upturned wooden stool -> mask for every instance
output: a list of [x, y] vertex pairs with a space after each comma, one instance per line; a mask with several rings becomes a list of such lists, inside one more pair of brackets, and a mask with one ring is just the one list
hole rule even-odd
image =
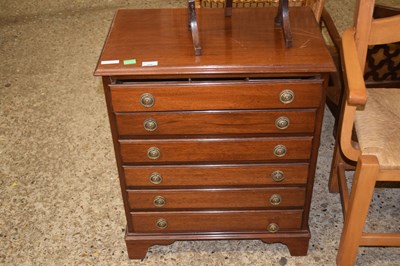
[[[278, 10], [277, 14], [275, 18], [275, 27], [281, 27], [284, 35], [285, 45], [286, 48], [290, 48], [292, 45], [292, 36], [290, 27], [289, 14], [289, 0], [279, 0]], [[197, 56], [201, 55], [202, 48], [201, 47], [197, 20], [196, 9], [196, 3], [195, 5], [196, 0], [188, 0], [188, 18], [189, 30], [191, 30], [195, 54]], [[232, 14], [232, 10], [233, 0], [225, 0], [225, 16], [230, 17]]]

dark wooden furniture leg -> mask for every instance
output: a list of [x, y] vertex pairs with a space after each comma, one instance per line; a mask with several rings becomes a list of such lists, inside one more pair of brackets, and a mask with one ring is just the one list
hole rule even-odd
[[284, 35], [286, 48], [288, 48], [292, 47], [292, 36], [290, 27], [289, 14], [289, 9], [288, 0], [279, 0], [278, 12], [275, 18], [275, 25], [278, 27], [282, 27], [282, 30]]
[[225, 16], [229, 17], [233, 14], [232, 13], [233, 0], [225, 0]]
[[145, 258], [149, 248], [152, 246], [157, 245], [169, 245], [175, 242], [174, 240], [137, 240], [133, 237], [127, 236], [125, 240], [127, 247], [128, 255], [130, 259], [141, 259], [141, 260]]
[[197, 19], [195, 5], [195, 0], [188, 0], [188, 16], [189, 30], [191, 31], [192, 35], [193, 42], [195, 54], [197, 56], [201, 55], [201, 48], [199, 34]]
[[302, 234], [300, 234], [296, 237], [292, 237], [288, 234], [286, 238], [277, 238], [261, 239], [261, 242], [262, 241], [269, 244], [277, 243], [281, 243], [286, 245], [289, 251], [291, 256], [306, 256], [308, 252], [308, 248], [309, 244], [310, 234], [306, 233]]
[[284, 242], [283, 242], [288, 248], [291, 256], [306, 256], [308, 251], [309, 239], [310, 238], [302, 238], [300, 239], [295, 239], [287, 240]]

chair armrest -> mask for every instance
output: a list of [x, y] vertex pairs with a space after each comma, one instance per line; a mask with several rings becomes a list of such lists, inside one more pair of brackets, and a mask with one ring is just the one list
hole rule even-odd
[[339, 141], [341, 150], [344, 156], [353, 161], [357, 161], [361, 153], [358, 147], [355, 146], [352, 140], [353, 125], [354, 123], [356, 110], [358, 106], [365, 106], [367, 99], [367, 95], [364, 81], [357, 50], [354, 38], [354, 28], [350, 28], [345, 31], [342, 36], [342, 62], [344, 69], [345, 91], [344, 97], [345, 97], [341, 112], [340, 123], [340, 137]]
[[353, 106], [358, 105], [364, 106], [367, 101], [367, 95], [364, 78], [363, 77], [363, 72], [361, 68], [357, 50], [354, 38], [354, 27], [346, 30], [343, 34], [342, 39], [342, 60], [344, 68], [346, 85], [345, 88], [346, 88], [347, 100], [348, 104]]

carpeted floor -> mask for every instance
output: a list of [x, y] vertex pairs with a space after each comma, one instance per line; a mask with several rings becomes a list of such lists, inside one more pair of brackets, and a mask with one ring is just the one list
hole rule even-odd
[[[115, 10], [122, 7], [131, 8], [185, 7], [187, 0], [149, 0], [145, 1], [133, 0], [60, 0], [56, 1], [0, 0], [0, 193], [0, 265], [237, 265], [334, 265], [342, 223], [341, 209], [338, 195], [328, 193], [327, 182], [334, 141], [332, 137], [333, 119], [328, 110], [325, 116], [310, 222], [312, 234], [308, 257], [291, 257], [285, 245], [277, 244], [264, 244], [259, 241], [199, 241], [177, 242], [169, 246], [153, 246], [142, 262], [128, 260], [124, 240], [125, 223], [117, 173], [106, 109], [100, 78], [94, 78], [93, 72]], [[375, 196], [370, 227], [399, 230], [399, 193], [379, 190]], [[400, 250], [396, 248], [361, 248], [357, 265], [400, 265]], [[351, 24], [354, 0], [327, 0], [327, 7], [334, 18], [340, 31]], [[399, 4], [399, 0], [391, 0], [392, 3]]]

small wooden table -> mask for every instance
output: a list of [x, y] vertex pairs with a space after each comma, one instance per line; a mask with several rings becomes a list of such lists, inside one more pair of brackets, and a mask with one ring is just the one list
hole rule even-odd
[[96, 76], [102, 76], [127, 222], [126, 241], [129, 257], [142, 260], [150, 246], [182, 240], [258, 239], [268, 243], [280, 242], [287, 245], [292, 255], [306, 255], [310, 236], [308, 222], [325, 100], [326, 78], [335, 68], [310, 8], [291, 8], [291, 20], [293, 39], [292, 48], [287, 49], [280, 29], [273, 28], [275, 8], [238, 9], [229, 20], [225, 19], [223, 9], [199, 9], [198, 23], [202, 29], [203, 56], [193, 56], [193, 44], [187, 28], [181, 26], [187, 19], [187, 9], [119, 10], [115, 17], [95, 72]]

